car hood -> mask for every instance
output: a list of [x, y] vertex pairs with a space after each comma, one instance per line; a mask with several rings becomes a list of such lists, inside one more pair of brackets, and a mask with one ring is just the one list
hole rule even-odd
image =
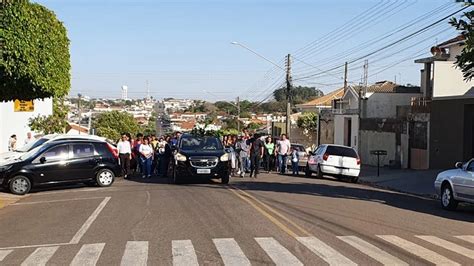
[[189, 157], [198, 156], [214, 156], [219, 157], [226, 153], [225, 152], [224, 150], [208, 150], [210, 151], [204, 150], [206, 151], [201, 150], [197, 151], [186, 150], [182, 150], [178, 152], [181, 154]]
[[437, 179], [444, 178], [448, 178], [453, 176], [459, 173], [460, 169], [449, 169], [451, 170], [446, 170], [442, 172], [441, 172], [437, 175]]
[[23, 153], [14, 151], [9, 151], [11, 152], [5, 152], [0, 154], [0, 163], [3, 164], [7, 161], [13, 160], [20, 157]]

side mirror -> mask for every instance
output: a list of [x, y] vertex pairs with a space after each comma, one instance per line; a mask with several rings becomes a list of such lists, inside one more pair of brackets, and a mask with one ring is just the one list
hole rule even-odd
[[46, 158], [45, 157], [41, 157], [40, 159], [40, 163], [44, 164], [46, 162]]
[[461, 162], [456, 162], [455, 167], [461, 169], [462, 169], [463, 165], [463, 163]]

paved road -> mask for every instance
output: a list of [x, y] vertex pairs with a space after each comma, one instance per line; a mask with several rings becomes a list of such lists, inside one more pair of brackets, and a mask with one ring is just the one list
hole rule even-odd
[[474, 206], [462, 206], [458, 212], [448, 212], [440, 209], [436, 201], [328, 179], [321, 180], [275, 175], [262, 175], [258, 180], [234, 179], [229, 187], [214, 182], [198, 182], [188, 185], [175, 186], [163, 179], [149, 180], [119, 180], [112, 187], [103, 189], [86, 187], [39, 191], [0, 211], [0, 264], [11, 265], [96, 265], [249, 265], [381, 265], [474, 264]]

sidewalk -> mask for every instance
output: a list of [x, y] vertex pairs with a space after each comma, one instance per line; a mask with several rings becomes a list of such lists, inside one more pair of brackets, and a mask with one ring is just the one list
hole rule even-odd
[[443, 170], [422, 170], [398, 169], [380, 168], [380, 176], [377, 178], [377, 167], [363, 166], [362, 167], [359, 179], [360, 183], [368, 184], [373, 186], [387, 189], [395, 191], [418, 195], [432, 198], [436, 198], [436, 193], [434, 189], [434, 182], [438, 173]]

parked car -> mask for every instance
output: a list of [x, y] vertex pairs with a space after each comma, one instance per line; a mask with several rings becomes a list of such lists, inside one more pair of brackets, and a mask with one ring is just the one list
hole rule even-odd
[[317, 177], [321, 178], [325, 175], [333, 176], [337, 178], [344, 177], [349, 177], [353, 183], [357, 183], [360, 170], [360, 159], [357, 153], [353, 148], [345, 146], [329, 144], [325, 144], [319, 146], [309, 157], [305, 173], [308, 177], [312, 175], [312, 173], [316, 173]]
[[82, 139], [91, 139], [95, 140], [106, 141], [113, 145], [113, 143], [105, 138], [93, 135], [78, 135], [56, 134], [50, 134], [41, 137], [19, 148], [14, 151], [5, 152], [0, 154], [0, 163], [7, 160], [14, 159], [19, 157], [25, 153], [39, 146], [40, 146], [49, 141], [67, 140]]
[[183, 182], [185, 178], [194, 178], [203, 177], [212, 179], [213, 178], [220, 178], [223, 184], [228, 184], [231, 171], [231, 154], [226, 151], [221, 141], [218, 137], [210, 136], [197, 136], [189, 134], [184, 134], [180, 139], [178, 144], [175, 148], [175, 152], [172, 165], [172, 175], [174, 183], [178, 184]]
[[[297, 150], [299, 158], [298, 166], [299, 166], [300, 171], [306, 168], [309, 156], [309, 155], [306, 151], [305, 147], [301, 144], [291, 144], [291, 148]], [[288, 169], [291, 169], [292, 162], [291, 161], [291, 157], [289, 157], [287, 161], [287, 166], [291, 168]]]
[[32, 188], [43, 185], [51, 184], [80, 183], [97, 184], [98, 186], [105, 187], [109, 186], [113, 183], [116, 176], [121, 176], [122, 172], [121, 168], [118, 164], [118, 155], [111, 145], [104, 141], [96, 140], [80, 140], [60, 140], [47, 142], [25, 153], [18, 158], [7, 161], [0, 164], [0, 184], [14, 194], [22, 195], [28, 193]]
[[458, 162], [455, 165], [455, 169], [444, 171], [438, 174], [434, 183], [435, 189], [440, 199], [441, 205], [444, 209], [455, 210], [459, 202], [465, 202], [474, 203], [474, 159], [472, 159], [466, 163]]

